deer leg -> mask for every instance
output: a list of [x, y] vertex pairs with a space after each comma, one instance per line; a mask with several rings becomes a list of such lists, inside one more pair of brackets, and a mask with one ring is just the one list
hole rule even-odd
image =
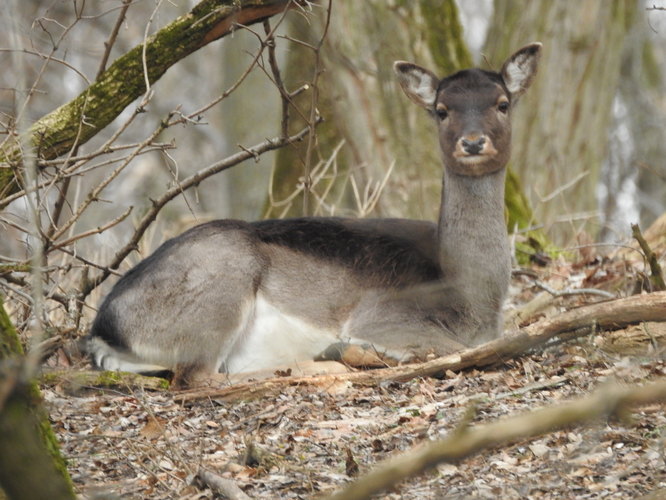
[[363, 344], [358, 344], [346, 342], [339, 342], [330, 345], [323, 351], [315, 357], [315, 361], [336, 361], [348, 366], [356, 368], [380, 368], [390, 366], [395, 366], [399, 363], [395, 359], [385, 355], [377, 350], [373, 345], [365, 343]]

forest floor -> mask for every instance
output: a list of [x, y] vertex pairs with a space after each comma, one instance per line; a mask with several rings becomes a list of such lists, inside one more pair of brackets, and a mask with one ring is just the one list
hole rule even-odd
[[[402, 383], [379, 383], [372, 387], [343, 383], [328, 386], [288, 385], [276, 396], [230, 402], [213, 397], [181, 403], [176, 392], [124, 388], [71, 390], [62, 383], [43, 387], [45, 402], [78, 492], [85, 497], [160, 499], [201, 499], [224, 498], [192, 480], [201, 467], [233, 482], [249, 497], [267, 499], [315, 498], [335, 491], [389, 457], [451, 433], [474, 412], [469, 425], [485, 423], [584, 396], [611, 378], [630, 387], [666, 377], [666, 365], [663, 347], [666, 323], [637, 326], [610, 334], [600, 332], [572, 341], [561, 341], [491, 367], [447, 374], [441, 378], [418, 378]], [[656, 404], [635, 409], [630, 419], [601, 421], [486, 450], [460, 462], [443, 464], [373, 498], [394, 499], [486, 498], [495, 499], [642, 498], [666, 498], [666, 406]], [[639, 280], [643, 271], [642, 261], [631, 265], [624, 259], [607, 260], [588, 255], [580, 264], [555, 263], [514, 275], [507, 315], [517, 327], [603, 297], [589, 294], [553, 295], [552, 290], [591, 288], [617, 291], [620, 281], [625, 290], [633, 286], [626, 277]]]

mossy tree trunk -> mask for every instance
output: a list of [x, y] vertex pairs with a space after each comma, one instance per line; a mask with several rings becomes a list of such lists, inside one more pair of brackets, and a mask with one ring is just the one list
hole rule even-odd
[[0, 487], [10, 499], [39, 499], [66, 500], [76, 498], [63, 458], [60, 453], [56, 439], [41, 403], [40, 391], [34, 381], [26, 380], [22, 359], [23, 352], [16, 332], [5, 310], [3, 301], [0, 295], [0, 389], [0, 470]]
[[[439, 208], [442, 166], [434, 126], [422, 110], [408, 102], [395, 83], [392, 68], [394, 60], [410, 60], [431, 68], [442, 77], [474, 64], [464, 41], [456, 5], [453, 0], [421, 0], [390, 5], [380, 0], [356, 1], [340, 0], [334, 3], [330, 28], [322, 53], [325, 72], [322, 78], [322, 93], [328, 98], [318, 106], [327, 122], [318, 129], [318, 150], [322, 158], [329, 157], [342, 139], [346, 142], [337, 158], [339, 171], [352, 174], [361, 186], [380, 181], [394, 162], [395, 166], [376, 210], [377, 215], [436, 219]], [[304, 149], [281, 150], [277, 155], [273, 191], [275, 199], [283, 199], [293, 192], [303, 175]], [[532, 214], [517, 177], [510, 174], [507, 186], [507, 208], [510, 228], [527, 226], [531, 222]], [[305, 81], [312, 69], [302, 64], [307, 50], [296, 48], [290, 56], [294, 62], [286, 65], [293, 84]], [[357, 211], [357, 201], [351, 195], [339, 200], [341, 213]], [[302, 215], [300, 203], [295, 203], [286, 215]], [[303, 36], [307, 26], [298, 26], [296, 35]], [[309, 104], [304, 98], [299, 104], [307, 113]], [[277, 209], [269, 215], [279, 215]]]
[[494, 0], [494, 10], [484, 52], [495, 69], [516, 48], [533, 41], [542, 41], [544, 48], [537, 80], [518, 107], [514, 120], [512, 166], [528, 190], [527, 194], [538, 221], [551, 224], [559, 219], [567, 222], [545, 228], [559, 244], [566, 244], [583, 228], [592, 233], [596, 232], [596, 224], [588, 224], [597, 209], [596, 189], [602, 165], [606, 157], [608, 132], [612, 117], [612, 106], [619, 83], [623, 45], [637, 7], [635, 0], [583, 0], [579, 2], [552, 2], [548, 0], [536, 0], [528, 2], [514, 2], [510, 0]]

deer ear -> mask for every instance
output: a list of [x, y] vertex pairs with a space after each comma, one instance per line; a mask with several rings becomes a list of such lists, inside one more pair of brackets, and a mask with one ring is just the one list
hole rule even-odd
[[432, 110], [436, 99], [439, 80], [432, 72], [414, 64], [402, 61], [395, 61], [394, 68], [399, 83], [405, 93], [410, 99], [428, 110]]
[[501, 71], [501, 75], [507, 88], [514, 99], [523, 94], [531, 84], [536, 74], [542, 47], [541, 43], [537, 42], [528, 45], [520, 49], [510, 57], [504, 64]]

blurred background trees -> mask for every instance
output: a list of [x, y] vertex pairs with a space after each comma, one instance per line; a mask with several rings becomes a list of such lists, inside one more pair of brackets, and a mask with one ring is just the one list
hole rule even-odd
[[[510, 52], [535, 39], [545, 43], [539, 78], [516, 110], [511, 180], [507, 197], [511, 230], [516, 230], [519, 243], [527, 229], [539, 228], [560, 247], [569, 248], [581, 241], [617, 242], [630, 235], [629, 222], [640, 221], [645, 228], [666, 210], [665, 120], [666, 13], [641, 0], [585, 0], [577, 2], [486, 0], [367, 0], [338, 0], [314, 2], [271, 19], [268, 25], [239, 26], [231, 36], [205, 46], [171, 68], [152, 88], [151, 97], [136, 115], [137, 101], [90, 141], [41, 166], [36, 197], [38, 231], [33, 230], [28, 197], [3, 193], [0, 202], [0, 286], [20, 331], [33, 319], [33, 295], [28, 272], [36, 248], [48, 249], [43, 262], [43, 292], [48, 298], [42, 320], [60, 330], [65, 323], [75, 336], [84, 331], [97, 303], [114, 279], [109, 264], [122, 247], [137, 248], [122, 259], [118, 271], [122, 273], [166, 239], [196, 223], [221, 216], [248, 219], [305, 214], [434, 218], [438, 208], [442, 169], [431, 119], [402, 97], [392, 77], [393, 60], [412, 60], [444, 75], [471, 64], [495, 70]], [[105, 67], [198, 3], [194, 2], [96, 1], [11, 1], [15, 15], [3, 17], [0, 35], [0, 122], [7, 141], [21, 124], [28, 126], [57, 107], [73, 99], [94, 82], [115, 25], [119, 28]], [[282, 137], [285, 122], [290, 134], [305, 130], [304, 140], [272, 153], [254, 154], [244, 164], [197, 182], [164, 205], [135, 243], [136, 227], [158, 199], [196, 173], [269, 138]], [[55, 179], [53, 168], [72, 168], [68, 177]], [[159, 129], [167, 117], [186, 117], [170, 127]], [[112, 276], [98, 287], [90, 285], [102, 272]], [[99, 193], [95, 189], [117, 169], [117, 175]], [[139, 152], [138, 145], [159, 131]], [[77, 210], [92, 196], [87, 210]], [[100, 150], [117, 133], [111, 147]]]

